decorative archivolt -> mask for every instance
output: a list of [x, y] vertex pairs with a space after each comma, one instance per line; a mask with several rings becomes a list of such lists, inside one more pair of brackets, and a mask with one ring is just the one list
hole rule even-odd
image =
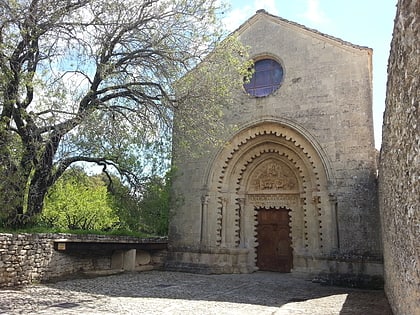
[[[324, 158], [319, 157], [318, 151], [308, 139], [291, 127], [272, 122], [265, 122], [245, 129], [236, 134], [232, 139], [219, 153], [213, 164], [206, 183], [207, 191], [216, 198], [216, 207], [209, 210], [215, 211], [216, 227], [216, 244], [223, 244], [225, 238], [227, 243], [239, 245], [241, 238], [243, 241], [241, 221], [244, 211], [244, 198], [256, 206], [277, 206], [281, 204], [286, 207], [295, 209], [291, 214], [291, 224], [296, 227], [294, 232], [298, 238], [303, 239], [303, 247], [322, 247], [322, 236], [325, 226], [322, 217], [323, 213], [320, 196], [323, 195], [323, 203], [328, 192], [329, 173], [325, 168]], [[319, 240], [315, 246], [308, 235], [314, 233], [319, 234]], [[302, 236], [296, 234], [299, 229]], [[230, 225], [230, 232], [227, 230]], [[299, 213], [295, 212], [299, 208]]]
[[[310, 150], [306, 150], [300, 145], [298, 141], [288, 138], [284, 135], [269, 132], [265, 132], [261, 134], [255, 134], [255, 137], [250, 137], [233, 148], [223, 160], [219, 160], [218, 163], [222, 162], [221, 167], [211, 175], [213, 179], [210, 185], [211, 189], [221, 192], [235, 190], [239, 192], [246, 189], [242, 179], [249, 167], [255, 167], [257, 160], [268, 158], [269, 156], [281, 159], [294, 170], [297, 170], [297, 173], [304, 186], [307, 181], [314, 183], [320, 184], [320, 180], [325, 183], [325, 176], [319, 161], [312, 157]], [[213, 187], [216, 182], [218, 187]]]
[[[234, 186], [237, 192], [253, 190], [253, 187], [245, 187], [246, 184], [250, 182], [248, 178], [250, 175], [255, 173], [255, 168], [256, 168], [268, 159], [270, 159], [274, 165], [280, 165], [274, 161], [283, 162], [283, 169], [287, 170], [287, 175], [299, 178], [299, 182], [301, 182], [303, 187], [310, 177], [314, 177], [316, 176], [314, 172], [308, 172], [308, 167], [312, 168], [311, 163], [304, 163], [300, 156], [283, 144], [272, 142], [267, 140], [259, 145], [255, 145], [248, 151], [243, 153], [236, 163], [236, 167], [226, 168], [226, 179], [223, 184], [230, 186], [230, 190]], [[277, 177], [277, 185], [284, 185], [287, 183], [280, 183], [281, 179]], [[285, 174], [279, 174], [277, 176], [285, 176]], [[313, 180], [317, 180], [317, 178], [313, 178]], [[235, 179], [235, 183], [231, 182]], [[298, 189], [297, 185], [294, 189]]]
[[[233, 226], [236, 244], [241, 238], [242, 228], [240, 224], [240, 218], [243, 213], [243, 206], [238, 202], [229, 205], [222, 200], [232, 198], [233, 194], [237, 199], [246, 198], [248, 204], [255, 208], [267, 207], [274, 208], [279, 206], [296, 210], [302, 208], [299, 218], [304, 216], [308, 213], [307, 198], [318, 190], [317, 184], [318, 178], [312, 170], [312, 163], [302, 160], [302, 155], [298, 154], [282, 139], [276, 141], [273, 135], [266, 135], [264, 141], [256, 141], [261, 139], [256, 138], [247, 143], [248, 147], [238, 151], [235, 156], [228, 162], [232, 163], [225, 171], [225, 181], [218, 191], [219, 201], [216, 211], [218, 220], [218, 232], [222, 231], [223, 217], [229, 213], [234, 214], [235, 220], [239, 225]], [[301, 224], [303, 219], [297, 219], [294, 211], [291, 215], [291, 221], [294, 226]], [[218, 239], [222, 240], [221, 234]], [[251, 208], [246, 211], [253, 211]]]
[[[209, 172], [204, 182], [204, 186], [214, 191], [214, 183], [217, 183], [218, 189], [222, 189], [225, 182], [225, 178], [230, 166], [235, 165], [235, 159], [238, 159], [250, 146], [254, 146], [268, 141], [266, 136], [271, 136], [271, 142], [279, 144], [289, 149], [289, 152], [294, 152], [296, 157], [312, 165], [314, 172], [322, 176], [321, 181], [329, 185], [335, 181], [327, 158], [321, 147], [315, 140], [313, 136], [302, 127], [289, 121], [277, 121], [267, 120], [248, 127], [244, 128], [233, 136], [231, 140], [220, 150], [209, 166]], [[273, 149], [272, 147], [267, 150]]]

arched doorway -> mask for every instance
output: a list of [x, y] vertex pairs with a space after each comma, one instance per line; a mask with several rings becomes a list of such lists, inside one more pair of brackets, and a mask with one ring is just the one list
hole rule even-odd
[[257, 254], [257, 266], [260, 270], [282, 272], [286, 273], [291, 271], [293, 264], [293, 257], [292, 242], [290, 234], [290, 227], [289, 210], [285, 208], [276, 209], [274, 208], [258, 208], [257, 211], [257, 241], [258, 245], [256, 250]]
[[247, 171], [243, 178], [243, 188], [246, 197], [243, 208], [244, 222], [241, 229], [246, 235], [248, 246], [255, 249], [249, 252], [249, 264], [261, 270], [283, 272], [290, 272], [293, 267], [294, 249], [302, 244], [301, 229], [302, 222], [301, 215], [302, 205], [299, 198], [302, 185], [302, 181], [298, 179], [297, 172], [293, 169], [294, 165], [274, 152], [268, 152], [255, 159], [252, 164], [248, 166]]
[[[333, 208], [329, 197], [327, 172], [321, 159], [311, 142], [294, 129], [280, 124], [267, 122], [247, 128], [235, 135], [216, 157], [207, 178], [205, 188], [206, 192], [202, 199], [201, 211], [202, 215], [201, 246], [212, 253], [220, 253], [218, 259], [226, 261], [230, 259], [237, 265], [238, 270], [272, 270], [286, 272], [308, 270], [315, 257], [320, 257], [334, 246], [335, 242]], [[277, 229], [284, 230], [279, 234], [288, 236], [276, 240], [274, 245], [262, 240], [273, 237], [263, 235], [271, 231]], [[268, 255], [267, 261], [276, 256], [274, 266], [261, 259], [262, 255]], [[283, 225], [272, 225], [276, 221], [281, 221]], [[278, 242], [288, 244], [278, 248]], [[263, 216], [270, 217], [265, 224]], [[264, 227], [264, 231], [258, 231], [259, 227]], [[277, 255], [276, 251], [280, 251], [282, 255]], [[271, 249], [263, 248], [272, 245]]]

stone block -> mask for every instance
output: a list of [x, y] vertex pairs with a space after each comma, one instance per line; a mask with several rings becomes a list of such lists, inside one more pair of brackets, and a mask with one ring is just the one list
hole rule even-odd
[[137, 250], [136, 253], [136, 264], [137, 266], [146, 265], [150, 264], [151, 260], [151, 256], [149, 252], [141, 250]]
[[111, 269], [123, 269], [124, 267], [124, 252], [122, 251], [115, 251], [112, 253], [111, 260]]
[[124, 252], [123, 269], [127, 271], [135, 271], [136, 267], [136, 251], [135, 249], [131, 249]]

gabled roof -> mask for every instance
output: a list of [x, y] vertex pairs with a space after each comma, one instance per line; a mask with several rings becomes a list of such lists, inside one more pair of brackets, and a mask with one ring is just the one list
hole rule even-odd
[[361, 46], [345, 41], [341, 39], [318, 31], [307, 27], [298, 23], [279, 17], [269, 13], [263, 9], [260, 9], [251, 17], [240, 26], [232, 33], [241, 33], [253, 24], [259, 20], [263, 18], [267, 18], [272, 21], [276, 23], [291, 27], [302, 31], [307, 32], [317, 37], [331, 42], [340, 45], [347, 47], [353, 48], [359, 50], [366, 50], [371, 52], [373, 50], [370, 48], [365, 46]]

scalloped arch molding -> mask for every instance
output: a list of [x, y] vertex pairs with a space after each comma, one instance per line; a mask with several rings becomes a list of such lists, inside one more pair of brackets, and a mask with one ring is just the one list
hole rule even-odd
[[235, 134], [214, 159], [209, 171], [205, 185], [208, 189], [207, 195], [206, 217], [210, 219], [207, 223], [205, 236], [202, 241], [208, 249], [214, 247], [248, 249], [247, 259], [247, 269], [256, 270], [256, 256], [255, 249], [258, 244], [256, 233], [256, 212], [258, 208], [267, 207], [277, 209], [282, 207], [290, 210], [290, 221], [292, 245], [294, 253], [294, 269], [304, 268], [306, 256], [321, 256], [336, 246], [336, 229], [333, 208], [330, 201], [332, 193], [328, 189], [334, 179], [326, 156], [310, 134], [301, 127], [285, 122], [265, 120], [243, 128]]
[[237, 150], [239, 145], [251, 139], [268, 133], [283, 137], [283, 138], [291, 141], [296, 146], [302, 148], [303, 152], [319, 159], [325, 172], [325, 175], [329, 185], [335, 185], [335, 178], [331, 164], [326, 154], [314, 136], [302, 126], [294, 121], [278, 117], [266, 116], [247, 124], [242, 125], [236, 133], [230, 135], [227, 145], [217, 152], [216, 156], [213, 157], [210, 162], [207, 175], [203, 184], [205, 185], [209, 183], [210, 172], [215, 170], [216, 160], [220, 161], [223, 154], [231, 155]]

